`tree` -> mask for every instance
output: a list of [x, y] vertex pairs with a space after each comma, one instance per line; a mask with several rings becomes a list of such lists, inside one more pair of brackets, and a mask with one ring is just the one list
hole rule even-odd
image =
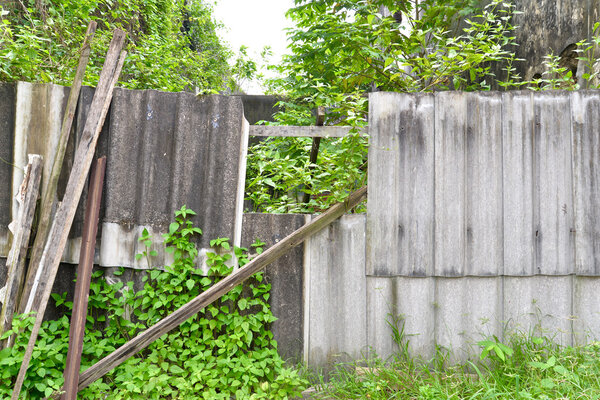
[[[277, 67], [282, 77], [271, 82], [271, 90], [287, 97], [279, 104], [285, 109], [276, 115], [277, 123], [293, 125], [314, 124], [313, 110], [320, 106], [328, 108], [325, 124], [349, 125], [359, 129], [367, 123], [367, 92], [374, 90], [410, 92], [441, 90], [487, 90], [495, 81], [510, 86], [517, 80], [512, 76], [514, 56], [510, 49], [513, 44], [512, 4], [494, 0], [482, 10], [476, 8], [477, 0], [403, 0], [296, 0], [296, 7], [289, 10], [288, 15], [297, 26], [289, 32], [291, 54]], [[367, 140], [355, 134], [339, 140], [324, 141], [317, 165], [309, 164], [310, 139], [272, 139], [251, 148], [247, 186], [248, 196], [254, 203], [255, 209], [273, 212], [309, 212], [321, 209], [342, 198], [366, 180]], [[309, 192], [313, 197], [310, 204], [298, 204], [299, 192]], [[495, 76], [493, 71], [503, 71], [503, 77]]]
[[218, 25], [213, 18], [211, 7], [202, 0], [127, 0], [70, 0], [58, 1], [36, 0], [21, 0], [6, 3], [0, 7], [0, 81], [12, 81], [49, 82], [68, 85], [72, 80], [78, 60], [78, 51], [89, 20], [96, 20], [98, 25], [85, 84], [96, 85], [104, 55], [114, 28], [124, 29], [128, 34], [128, 55], [119, 84], [123, 87], [138, 89], [154, 88], [171, 91], [190, 90], [213, 92], [224, 89], [228, 82], [230, 73], [227, 61], [230, 55], [229, 49], [222, 45], [215, 32]]

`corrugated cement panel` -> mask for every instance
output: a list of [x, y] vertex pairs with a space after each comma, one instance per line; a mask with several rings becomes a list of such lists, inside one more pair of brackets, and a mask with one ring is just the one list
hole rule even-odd
[[557, 91], [538, 92], [534, 97], [535, 124], [534, 129], [535, 138], [534, 143], [535, 176], [534, 185], [535, 256], [535, 274], [562, 275], [574, 272], [575, 261], [574, 248], [574, 215], [571, 170], [571, 110], [569, 93]]
[[533, 183], [534, 159], [533, 154], [534, 132], [533, 92], [511, 92], [503, 93], [503, 209], [504, 274], [517, 276], [534, 274], [534, 222]]
[[467, 99], [466, 140], [466, 171], [465, 175], [466, 195], [466, 250], [464, 275], [483, 276], [495, 276], [502, 273], [503, 267], [503, 261], [502, 178], [502, 99], [497, 93], [464, 93]]
[[[12, 190], [14, 194], [23, 180], [23, 169], [27, 162], [27, 154], [41, 154], [44, 160], [41, 188], [41, 194], [45, 193], [59, 139], [64, 111], [70, 88], [49, 84], [35, 84], [24, 82], [18, 82], [16, 92], [16, 107], [14, 141], [14, 163], [18, 168], [14, 168]], [[16, 201], [13, 199], [13, 214], [16, 215]]]
[[435, 353], [435, 326], [434, 322], [435, 302], [435, 278], [420, 278], [398, 277], [389, 278], [381, 277], [367, 277], [367, 312], [368, 340], [369, 348], [373, 349], [377, 355], [386, 359], [398, 351], [398, 345], [393, 338], [390, 323], [398, 322], [398, 327], [404, 327], [405, 339], [409, 341], [409, 347], [411, 354], [420, 356], [429, 360]]
[[480, 351], [476, 342], [492, 335], [502, 338], [502, 277], [467, 277], [465, 278], [437, 278], [435, 294], [435, 330], [436, 344], [450, 351], [450, 361], [456, 361], [464, 360]]
[[600, 133], [600, 117], [598, 113], [600, 106], [600, 99], [598, 92], [576, 91], [571, 94], [572, 108], [573, 181], [575, 202], [575, 235], [576, 273], [580, 275], [600, 275], [600, 270]]
[[310, 366], [328, 368], [335, 362], [361, 358], [366, 350], [367, 343], [365, 257], [365, 215], [346, 215], [310, 238], [307, 244], [308, 257], [307, 272], [307, 303], [305, 310], [309, 323], [307, 335], [305, 359]]
[[559, 343], [566, 345], [572, 345], [573, 286], [573, 276], [533, 276], [531, 277], [504, 277], [504, 320], [509, 331], [518, 331], [540, 335], [545, 335], [553, 338]]
[[[271, 284], [271, 294], [269, 300], [273, 314], [279, 319], [272, 324], [272, 331], [278, 343], [278, 350], [281, 356], [293, 363], [302, 361], [304, 327], [303, 322], [303, 283], [303, 261], [304, 255], [303, 246], [297, 246], [293, 250], [271, 264], [265, 270], [265, 280]], [[275, 244], [305, 224], [305, 216], [296, 214], [292, 215], [260, 214], [245, 214], [243, 222], [242, 246], [248, 248], [258, 239], [265, 243], [264, 250]]]
[[7, 255], [9, 251], [9, 240], [10, 234], [7, 227], [11, 220], [12, 199], [11, 198], [12, 191], [10, 189], [12, 185], [13, 163], [13, 153], [15, 106], [15, 84], [11, 83], [0, 83], [0, 187], [4, 188], [0, 193], [0, 255]]
[[575, 317], [573, 322], [574, 340], [574, 344], [579, 345], [600, 340], [600, 277], [574, 277], [573, 313]]
[[435, 239], [435, 276], [462, 276], [465, 272], [466, 250], [466, 197], [467, 193], [465, 175], [467, 158], [465, 153], [466, 147], [467, 96], [460, 92], [444, 92], [436, 94], [435, 99]]
[[[433, 185], [434, 149], [433, 145], [434, 99], [433, 95], [414, 95], [378, 92], [370, 94], [370, 105], [369, 188], [367, 220], [367, 229], [369, 240], [367, 246], [367, 275], [383, 276], [406, 275], [411, 276], [424, 276], [433, 274]], [[394, 251], [389, 251], [389, 246], [393, 246]]]
[[[103, 222], [120, 224], [124, 238], [135, 226], [152, 226], [158, 230], [165, 229], [174, 217], [174, 211], [185, 205], [198, 213], [193, 220], [203, 231], [200, 247], [209, 248], [209, 240], [219, 237], [234, 238], [234, 227], [237, 215], [241, 216], [241, 205], [236, 204], [242, 152], [244, 120], [241, 99], [223, 96], [196, 97], [188, 93], [166, 93], [153, 90], [139, 91], [116, 89], [111, 106], [105, 193], [106, 205]], [[113, 265], [108, 259], [113, 251], [103, 247], [104, 265]]]

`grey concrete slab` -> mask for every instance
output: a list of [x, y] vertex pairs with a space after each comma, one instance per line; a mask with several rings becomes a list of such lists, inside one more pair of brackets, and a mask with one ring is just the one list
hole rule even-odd
[[370, 111], [369, 132], [370, 136], [369, 157], [369, 191], [367, 211], [367, 230], [369, 239], [367, 245], [367, 274], [377, 276], [425, 276], [433, 274], [434, 179], [434, 97], [430, 95], [414, 95], [378, 92], [370, 95]]
[[534, 220], [533, 183], [534, 157], [533, 153], [534, 133], [533, 92], [510, 91], [502, 95], [503, 102], [503, 234], [504, 274], [520, 276], [534, 274], [534, 243], [535, 237]]
[[[298, 246], [290, 252], [268, 266], [264, 274], [266, 282], [271, 283], [271, 293], [269, 301], [273, 315], [279, 319], [272, 324], [272, 331], [275, 339], [278, 343], [278, 351], [283, 358], [294, 363], [301, 362], [304, 345], [304, 331], [303, 308], [304, 294], [303, 267], [304, 251], [303, 246]], [[253, 252], [250, 245], [258, 239], [265, 243], [265, 250], [278, 242], [305, 224], [305, 215], [261, 214], [244, 214], [242, 237], [242, 246], [248, 248]]]
[[465, 142], [466, 170], [465, 176], [466, 194], [465, 216], [466, 220], [465, 265], [464, 274], [475, 276], [495, 276], [503, 272], [503, 197], [502, 174], [503, 167], [502, 150], [502, 98], [495, 93], [464, 93], [467, 98], [466, 143]]
[[308, 253], [307, 278], [308, 293], [306, 313], [308, 313], [307, 352], [305, 356], [309, 366], [320, 367], [328, 370], [333, 363], [360, 358], [366, 354], [367, 338], [365, 260], [365, 215], [346, 215], [310, 238], [307, 244]]
[[463, 361], [480, 353], [480, 349], [476, 343], [495, 334], [501, 340], [503, 331], [502, 318], [503, 299], [502, 284], [502, 279], [498, 277], [466, 277], [464, 278], [437, 278], [435, 292], [435, 332], [436, 344], [449, 351], [449, 362]]
[[575, 237], [576, 273], [580, 275], [600, 275], [600, 210], [598, 206], [600, 202], [600, 120], [598, 113], [600, 106], [600, 99], [596, 91], [576, 91], [571, 94], [573, 184], [575, 223], [573, 229]]
[[563, 92], [547, 91], [538, 93], [534, 97], [534, 108], [535, 118], [534, 133], [535, 137], [534, 144], [534, 186], [535, 270], [535, 274], [562, 275], [573, 272], [575, 258], [574, 251], [574, 214], [572, 184], [571, 143], [571, 117], [570, 96]]
[[503, 303], [504, 311], [503, 319], [509, 332], [522, 332], [527, 334], [544, 335], [549, 337], [564, 345], [572, 345], [573, 281], [573, 276], [534, 276], [530, 277], [504, 277], [504, 299]]
[[435, 278], [397, 277], [367, 277], [367, 296], [368, 344], [377, 354], [385, 359], [397, 353], [400, 345], [394, 339], [393, 332], [391, 326], [395, 325], [404, 335], [402, 344], [408, 343], [408, 348], [411, 354], [427, 360], [433, 356], [435, 351], [435, 321], [434, 317], [435, 307]]
[[573, 322], [574, 344], [579, 345], [600, 340], [600, 277], [574, 277], [574, 287], [572, 312], [574, 320]]
[[467, 109], [466, 96], [457, 92], [442, 92], [436, 94], [435, 99], [435, 205], [435, 239], [434, 243], [435, 261], [435, 276], [462, 276], [465, 272], [467, 230], [465, 214], [466, 210], [466, 190], [465, 174], [467, 161], [465, 152]]

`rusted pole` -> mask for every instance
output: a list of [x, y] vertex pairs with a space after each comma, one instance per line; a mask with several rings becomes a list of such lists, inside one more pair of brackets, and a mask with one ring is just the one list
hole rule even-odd
[[100, 207], [106, 162], [106, 157], [102, 157], [94, 162], [90, 176], [89, 188], [83, 227], [82, 244], [77, 272], [77, 278], [74, 297], [73, 308], [70, 324], [69, 345], [64, 373], [64, 393], [61, 400], [75, 400], [77, 396], [77, 390], [87, 312], [88, 300], [94, 257]]

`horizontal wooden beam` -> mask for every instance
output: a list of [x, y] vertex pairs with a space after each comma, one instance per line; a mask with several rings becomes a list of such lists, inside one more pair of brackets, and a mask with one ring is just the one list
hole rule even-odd
[[[347, 126], [280, 126], [258, 125], [250, 125], [250, 136], [269, 137], [317, 137], [321, 138], [336, 137], [342, 137], [346, 136], [350, 133], [351, 127]], [[364, 135], [367, 133], [367, 128], [364, 128], [359, 134]]]

